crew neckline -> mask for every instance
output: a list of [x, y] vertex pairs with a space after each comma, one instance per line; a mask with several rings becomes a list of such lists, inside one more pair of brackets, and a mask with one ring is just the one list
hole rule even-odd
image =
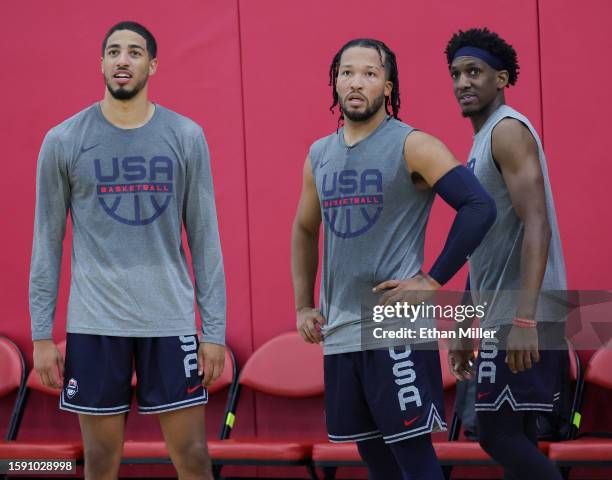
[[104, 115], [101, 109], [100, 102], [95, 102], [95, 109], [98, 116], [104, 123], [113, 129], [117, 131], [129, 134], [132, 133], [136, 133], [148, 128], [156, 122], [159, 116], [161, 108], [160, 105], [153, 102], [152, 103], [154, 107], [154, 112], [150, 119], [143, 125], [133, 128], [122, 128], [115, 125], [108, 120]]

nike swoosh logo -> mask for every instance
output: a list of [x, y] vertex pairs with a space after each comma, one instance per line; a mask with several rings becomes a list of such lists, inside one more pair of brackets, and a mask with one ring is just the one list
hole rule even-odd
[[490, 394], [490, 392], [484, 392], [482, 393], [478, 393], [477, 395], [477, 399], [479, 400]]
[[329, 163], [330, 160], [328, 159], [327, 161], [323, 162], [320, 163], [320, 167], [322, 168], [328, 163]]
[[187, 393], [190, 394], [191, 394], [195, 392], [199, 389], [203, 387], [202, 386], [201, 384], [194, 387], [188, 387], [187, 389]]
[[97, 144], [96, 144], [87, 148], [83, 147], [81, 147], [81, 154], [85, 153], [95, 148], [101, 144], [99, 143]]
[[414, 422], [420, 418], [420, 415], [408, 420], [404, 420], [404, 425], [408, 427], [412, 425]]

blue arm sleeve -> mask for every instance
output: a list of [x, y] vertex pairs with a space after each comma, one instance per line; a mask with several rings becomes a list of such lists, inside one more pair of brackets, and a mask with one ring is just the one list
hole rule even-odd
[[471, 295], [470, 278], [469, 274], [468, 274], [464, 293], [462, 297], [461, 304], [466, 305], [473, 305], [472, 297]]
[[464, 166], [457, 166], [448, 172], [434, 184], [433, 189], [442, 199], [457, 211], [456, 215], [443, 250], [435, 262], [429, 274], [433, 278], [443, 286], [465, 263], [468, 257], [478, 246], [495, 220], [496, 216], [495, 202], [487, 193], [471, 171]]

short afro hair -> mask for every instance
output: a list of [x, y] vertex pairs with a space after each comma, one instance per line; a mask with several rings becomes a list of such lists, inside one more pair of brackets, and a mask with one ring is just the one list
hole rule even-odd
[[495, 33], [486, 28], [473, 28], [466, 31], [459, 31], [453, 35], [446, 47], [445, 53], [447, 58], [447, 62], [450, 69], [455, 53], [462, 47], [470, 46], [480, 48], [496, 56], [501, 61], [505, 68], [509, 73], [508, 86], [516, 83], [519, 72], [519, 66], [516, 52], [513, 47]]

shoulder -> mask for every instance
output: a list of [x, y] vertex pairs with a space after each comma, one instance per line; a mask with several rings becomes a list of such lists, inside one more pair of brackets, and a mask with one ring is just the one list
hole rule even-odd
[[325, 153], [327, 149], [331, 146], [334, 141], [338, 141], [338, 135], [342, 135], [341, 130], [340, 130], [324, 137], [318, 139], [311, 144], [309, 151], [309, 156], [312, 162], [317, 162]]
[[160, 110], [158, 112], [166, 127], [170, 129], [180, 136], [187, 139], [197, 137], [203, 135], [203, 127], [188, 117], [160, 105], [156, 103], [156, 108]]
[[393, 118], [389, 118], [391, 119], [387, 120], [388, 123], [386, 128], [391, 132], [396, 132], [406, 134], [410, 133], [416, 130], [415, 128], [408, 124], [400, 120]]
[[83, 124], [87, 122], [95, 112], [98, 104], [93, 104], [61, 122], [50, 129], [45, 136], [45, 142], [54, 143], [60, 143], [69, 142], [76, 135], [81, 135]]
[[491, 139], [493, 148], [496, 152], [500, 151], [512, 150], [518, 147], [537, 148], [537, 143], [531, 130], [522, 119], [514, 117], [504, 117], [492, 128]]
[[446, 148], [443, 142], [436, 137], [423, 131], [412, 129], [406, 139], [404, 146], [404, 150], [405, 154], [425, 154], [425, 155], [433, 150], [437, 150], [442, 148]]

